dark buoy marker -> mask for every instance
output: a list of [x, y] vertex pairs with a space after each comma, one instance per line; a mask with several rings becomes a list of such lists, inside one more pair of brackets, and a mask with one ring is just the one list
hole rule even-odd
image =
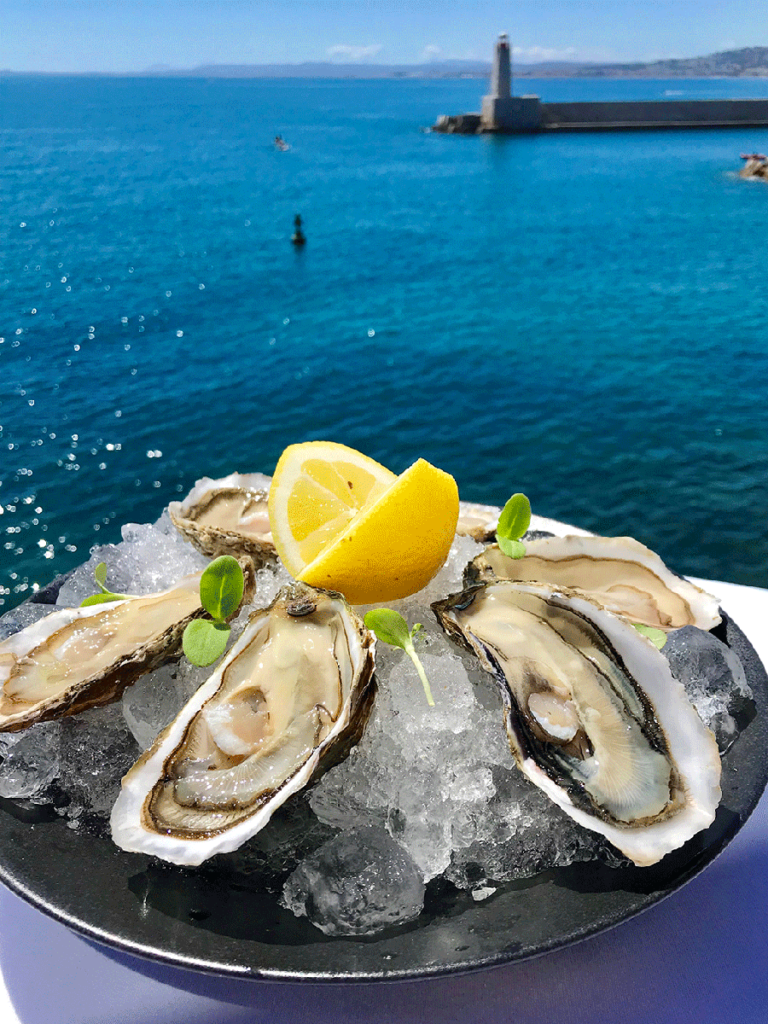
[[294, 246], [303, 246], [307, 241], [302, 229], [302, 219], [300, 214], [296, 214], [294, 220], [294, 232], [291, 237], [291, 240]]

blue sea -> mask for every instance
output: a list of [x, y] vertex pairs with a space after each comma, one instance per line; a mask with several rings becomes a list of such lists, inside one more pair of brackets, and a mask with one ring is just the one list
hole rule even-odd
[[[768, 130], [571, 134], [534, 137], [456, 137], [424, 132], [439, 114], [479, 109], [483, 81], [237, 80], [0, 78], [0, 605], [8, 608], [86, 557], [94, 544], [119, 540], [122, 523], [151, 521], [200, 476], [272, 469], [284, 445], [321, 437], [355, 446], [399, 473], [420, 455], [455, 475], [464, 499], [501, 504], [515, 490], [529, 494], [534, 511], [608, 534], [632, 534], [657, 549], [679, 572], [768, 586], [768, 379], [767, 290], [768, 184], [738, 180], [740, 151], [768, 150]], [[768, 81], [527, 81], [518, 86], [547, 100], [767, 96]], [[289, 243], [295, 213], [301, 213], [309, 243], [299, 251]], [[278, 132], [291, 144], [285, 153], [271, 145]]]

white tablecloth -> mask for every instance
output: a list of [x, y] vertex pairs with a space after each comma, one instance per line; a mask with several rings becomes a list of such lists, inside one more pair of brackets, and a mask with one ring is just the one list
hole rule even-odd
[[[541, 1024], [650, 1024], [764, 1024], [768, 1019], [768, 942], [765, 931], [768, 908], [768, 797], [764, 797], [751, 818], [726, 850], [707, 870], [671, 897], [636, 918], [590, 940], [537, 959], [461, 976], [416, 982], [349, 985], [317, 985], [230, 981], [156, 965], [94, 947], [0, 886], [0, 1024], [247, 1024], [255, 1022], [333, 1024], [349, 1022], [442, 1022]], [[708, 581], [696, 581], [718, 596], [768, 665], [768, 591]]]

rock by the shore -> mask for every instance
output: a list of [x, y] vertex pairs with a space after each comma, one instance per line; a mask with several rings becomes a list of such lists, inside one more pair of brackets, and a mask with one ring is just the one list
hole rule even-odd
[[739, 173], [739, 176], [746, 179], [753, 178], [768, 180], [768, 160], [760, 158], [750, 158], [745, 161], [744, 165]]
[[481, 125], [481, 114], [461, 114], [459, 115], [441, 115], [437, 120], [432, 130], [437, 132], [463, 134], [477, 134], [485, 130]]

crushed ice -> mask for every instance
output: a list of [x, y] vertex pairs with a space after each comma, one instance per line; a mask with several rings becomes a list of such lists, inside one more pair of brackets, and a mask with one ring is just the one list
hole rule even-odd
[[[536, 874], [545, 868], [594, 859], [605, 846], [600, 838], [575, 824], [514, 768], [503, 728], [499, 698], [490, 679], [471, 658], [450, 644], [436, 622], [429, 604], [461, 589], [463, 568], [483, 547], [469, 538], [457, 537], [445, 566], [424, 591], [392, 605], [412, 624], [424, 623], [416, 645], [432, 686], [436, 707], [429, 708], [413, 666], [401, 650], [377, 644], [378, 697], [367, 731], [348, 759], [327, 773], [309, 794], [309, 800], [283, 810], [301, 824], [290, 850], [279, 848], [276, 857], [291, 874], [284, 888], [283, 903], [330, 934], [361, 934], [414, 918], [420, 912], [426, 882], [441, 874], [479, 900], [492, 896], [497, 883]], [[209, 674], [181, 659], [141, 678], [116, 704], [0, 737], [0, 797], [41, 802], [50, 799], [53, 782], [66, 796], [56, 805], [73, 829], [88, 815], [107, 817], [125, 772]], [[123, 543], [95, 548], [90, 559], [67, 579], [56, 598], [59, 606], [76, 605], [96, 590], [92, 571], [100, 560], [108, 565], [107, 584], [112, 591], [141, 594], [166, 589], [182, 576], [203, 569], [209, 562], [181, 538], [165, 512], [155, 524], [123, 526]], [[741, 664], [732, 651], [710, 634], [688, 627], [671, 634], [664, 651], [704, 722], [715, 730], [722, 750], [735, 735], [734, 702], [750, 696]], [[254, 601], [233, 624], [233, 643], [253, 607], [267, 606], [290, 577], [281, 566], [258, 571]], [[50, 605], [26, 603], [0, 617], [0, 640], [52, 610]], [[231, 857], [243, 870], [270, 857], [269, 828]], [[308, 856], [301, 842], [309, 835], [318, 837]]]
[[97, 592], [98, 588], [94, 581], [94, 569], [101, 561], [107, 565], [107, 586], [113, 593], [148, 594], [168, 589], [182, 577], [205, 569], [210, 560], [200, 554], [180, 536], [166, 510], [155, 524], [127, 524], [122, 527], [122, 544], [98, 546], [93, 549], [89, 560], [74, 571], [60, 589], [57, 601], [58, 607], [70, 607], [79, 605], [85, 597]]

